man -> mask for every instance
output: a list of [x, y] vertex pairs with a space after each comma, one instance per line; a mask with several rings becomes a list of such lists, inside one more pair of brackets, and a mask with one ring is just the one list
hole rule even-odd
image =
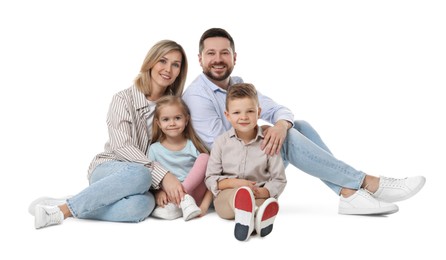
[[[265, 127], [264, 138], [261, 148], [268, 154], [281, 153], [285, 165], [290, 163], [301, 170], [320, 179], [340, 196], [339, 214], [390, 214], [398, 211], [398, 206], [392, 203], [407, 199], [414, 195], [424, 186], [425, 178], [422, 176], [400, 179], [370, 176], [335, 158], [321, 139], [318, 133], [305, 121], [294, 121], [293, 113], [287, 108], [276, 103], [270, 98], [258, 93], [260, 105], [262, 109], [260, 118], [274, 125], [270, 127]], [[231, 85], [244, 82], [241, 77], [230, 77], [236, 62], [237, 55], [233, 38], [228, 32], [220, 28], [211, 28], [203, 33], [199, 43], [199, 61], [203, 71], [191, 84], [183, 94], [183, 98], [190, 109], [193, 126], [200, 137], [210, 149], [216, 137], [229, 130], [231, 126], [224, 116], [226, 92]]]

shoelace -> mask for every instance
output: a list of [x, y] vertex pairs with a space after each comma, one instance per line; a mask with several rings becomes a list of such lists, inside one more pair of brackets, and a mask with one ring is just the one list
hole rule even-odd
[[59, 224], [61, 222], [60, 215], [60, 211], [55, 211], [48, 213], [46, 210], [45, 212], [47, 213], [48, 217], [48, 221], [47, 223], [48, 225], [53, 224]]
[[404, 184], [405, 179], [400, 179], [385, 177], [381, 177], [380, 183], [382, 181], [383, 181], [381, 185], [381, 186], [388, 187], [402, 187], [406, 186]]

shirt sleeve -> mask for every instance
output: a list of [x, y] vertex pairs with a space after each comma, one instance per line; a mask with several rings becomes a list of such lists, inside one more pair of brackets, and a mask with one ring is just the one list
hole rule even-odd
[[258, 94], [260, 106], [262, 108], [260, 118], [274, 125], [277, 121], [281, 120], [285, 120], [293, 124], [294, 120], [294, 115], [291, 110], [286, 107], [282, 105], [280, 105], [270, 98], [258, 92]]
[[268, 169], [270, 173], [271, 177], [269, 181], [265, 183], [264, 187], [267, 188], [270, 193], [270, 196], [275, 198], [277, 199], [283, 191], [285, 187], [287, 182], [285, 173], [285, 169], [282, 158], [280, 154], [276, 155], [270, 156], [268, 156]]
[[153, 163], [146, 155], [144, 151], [137, 147], [132, 135], [132, 124], [137, 124], [129, 113], [129, 109], [132, 109], [121, 95], [114, 95], [107, 117], [107, 122], [109, 134], [109, 143], [110, 147], [117, 159], [117, 160], [144, 164], [152, 170], [152, 187], [158, 189], [160, 183], [168, 171], [158, 163]]
[[218, 188], [218, 182], [229, 177], [223, 175], [222, 159], [222, 152], [223, 138], [220, 136], [215, 142], [211, 151], [207, 166], [205, 181], [207, 188], [212, 192], [214, 196], [217, 196], [220, 191]]
[[223, 121], [227, 119], [221, 117], [217, 111], [218, 107], [211, 99], [203, 94], [198, 93], [189, 91], [186, 95], [183, 96], [183, 99], [189, 108], [191, 113], [191, 120], [194, 128], [199, 137], [209, 150], [211, 149], [215, 139], [226, 131]]

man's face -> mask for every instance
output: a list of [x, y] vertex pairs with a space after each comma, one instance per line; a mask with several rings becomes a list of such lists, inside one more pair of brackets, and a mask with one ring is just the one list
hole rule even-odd
[[236, 53], [234, 53], [230, 45], [230, 41], [228, 39], [221, 37], [213, 37], [211, 38], [207, 38], [203, 43], [204, 47], [202, 53], [199, 54], [199, 61], [205, 75], [207, 75], [211, 80], [216, 81], [224, 81], [229, 77], [233, 70], [236, 60]]

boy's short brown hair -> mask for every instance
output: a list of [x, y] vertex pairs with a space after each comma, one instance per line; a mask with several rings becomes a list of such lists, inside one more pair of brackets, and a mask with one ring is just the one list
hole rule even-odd
[[253, 84], [247, 83], [239, 83], [231, 86], [227, 92], [226, 103], [226, 110], [228, 110], [228, 105], [229, 101], [236, 99], [249, 98], [254, 99], [258, 106], [259, 102], [257, 92]]

